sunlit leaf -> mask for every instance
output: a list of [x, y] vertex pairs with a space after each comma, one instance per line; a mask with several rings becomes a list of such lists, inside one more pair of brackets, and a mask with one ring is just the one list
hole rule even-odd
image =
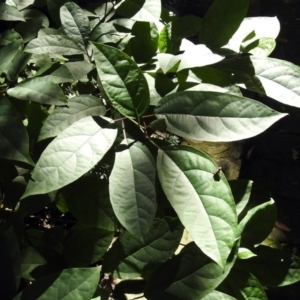
[[16, 86], [17, 87], [12, 88], [7, 91], [8, 95], [16, 98], [21, 100], [37, 102], [37, 103], [53, 105], [66, 105], [67, 102], [66, 97], [60, 87], [52, 82], [48, 81], [44, 78], [34, 78], [27, 80], [23, 81]]
[[29, 152], [29, 141], [27, 132], [25, 127], [23, 124], [22, 119], [9, 100], [4, 96], [0, 96], [0, 156], [3, 158], [12, 160], [21, 161], [26, 163], [32, 165], [34, 164], [30, 157]]
[[211, 292], [201, 299], [204, 300], [217, 300], [215, 299], [220, 300], [236, 300], [236, 298], [234, 298], [229, 295], [223, 293], [216, 290], [215, 290]]
[[165, 118], [167, 125], [167, 130], [177, 135], [192, 139], [217, 142], [222, 141], [233, 141], [248, 138], [256, 135], [264, 131], [274, 123], [288, 114], [277, 112], [254, 100], [230, 94], [211, 92], [205, 92], [187, 91], [168, 95], [159, 102], [155, 109], [155, 113], [158, 118]]
[[18, 10], [18, 9], [12, 6], [8, 5], [4, 3], [0, 3], [0, 20], [9, 21], [21, 21], [25, 22], [25, 20], [22, 15]]
[[113, 244], [111, 249], [105, 254], [103, 262], [103, 271], [107, 273], [113, 273], [115, 278], [116, 277], [124, 279], [137, 277], [148, 271], [153, 269], [163, 262], [169, 259], [174, 253], [178, 246], [184, 229], [178, 219], [167, 218], [165, 219], [155, 219], [148, 232], [144, 234], [144, 242], [135, 236], [130, 234], [128, 231], [124, 231]]
[[142, 115], [145, 112], [149, 105], [149, 89], [145, 78], [142, 72], [133, 60], [123, 52], [112, 47], [101, 44], [93, 44], [95, 61], [102, 88], [108, 98], [116, 108], [125, 116], [134, 117]]
[[87, 95], [81, 95], [68, 99], [68, 107], [57, 107], [53, 112], [46, 120], [42, 128], [39, 137], [39, 141], [47, 138], [56, 136], [62, 132], [71, 125], [77, 121], [85, 117], [90, 116], [100, 116], [105, 114], [106, 110], [101, 100], [95, 96]]
[[32, 178], [29, 182], [25, 192], [22, 197], [23, 198], [36, 194], [44, 194], [58, 189], [74, 181], [91, 169], [104, 155], [112, 145], [116, 137], [117, 130], [112, 128], [108, 124], [101, 127], [94, 121], [92, 117], [86, 117], [73, 124], [65, 130], [55, 139], [51, 142], [41, 156], [32, 174]]
[[156, 212], [155, 170], [155, 163], [151, 153], [146, 146], [138, 142], [127, 139], [122, 142], [119, 149], [116, 153], [114, 166], [110, 176], [109, 185], [110, 197], [113, 208], [116, 215], [121, 224], [132, 234], [142, 239], [146, 231], [150, 228]]
[[227, 258], [232, 248], [235, 238], [235, 233], [237, 221], [234, 202], [230, 190], [229, 186], [223, 173], [217, 179], [214, 175], [218, 167], [206, 154], [190, 147], [184, 146], [172, 146], [164, 148], [158, 152], [157, 162], [158, 176], [165, 194], [176, 212], [181, 221], [193, 238], [198, 247], [209, 257], [219, 264], [220, 266], [224, 266]]

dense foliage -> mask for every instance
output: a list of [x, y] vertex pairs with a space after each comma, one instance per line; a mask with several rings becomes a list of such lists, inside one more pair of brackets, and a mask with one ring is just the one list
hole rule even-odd
[[[287, 114], [274, 110], [260, 102], [243, 96], [244, 89], [268, 97], [285, 105], [300, 107], [300, 68], [288, 62], [268, 57], [274, 48], [280, 27], [277, 18], [265, 17], [245, 18], [249, 0], [215, 0], [203, 19], [195, 16], [177, 16], [162, 8], [160, 0], [92, 1], [88, 7], [82, 8], [76, 3], [63, 0], [9, 0], [0, 2], [1, 33], [0, 38], [0, 178], [1, 182], [0, 233], [0, 299], [123, 299], [123, 292], [141, 294], [149, 300], [188, 299], [267, 299], [265, 287], [284, 286], [300, 280], [300, 260], [291, 253], [261, 245], [276, 222], [276, 207], [272, 199], [256, 206], [249, 202], [252, 182], [243, 180], [228, 181], [219, 166], [205, 153], [180, 143], [182, 139], [215, 142], [229, 142], [250, 138], [264, 131]], [[182, 246], [187, 231], [194, 241]], [[116, 279], [122, 279], [114, 288]]]

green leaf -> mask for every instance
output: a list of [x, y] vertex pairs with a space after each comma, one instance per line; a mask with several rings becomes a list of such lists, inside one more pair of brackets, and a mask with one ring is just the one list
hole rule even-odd
[[168, 131], [183, 137], [198, 140], [218, 142], [239, 140], [254, 136], [264, 131], [274, 123], [288, 114], [277, 112], [262, 104], [254, 100], [230, 94], [214, 92], [208, 92], [186, 91], [168, 95], [163, 98], [158, 104], [155, 109], [155, 113], [158, 118], [165, 118]]
[[100, 278], [100, 267], [95, 267], [91, 268], [82, 268], [66, 269], [60, 272], [43, 277], [37, 280], [26, 288], [12, 300], [33, 299], [38, 299], [42, 300], [51, 299], [62, 299], [66, 300], [81, 299], [91, 299], [98, 285]]
[[71, 125], [77, 121], [85, 117], [90, 116], [101, 116], [105, 115], [106, 111], [105, 107], [100, 99], [94, 96], [88, 95], [82, 95], [73, 97], [68, 100], [68, 107], [57, 107], [49, 117], [45, 121], [40, 133], [39, 137], [39, 141], [48, 138], [56, 136], [61, 133]]
[[50, 15], [54, 21], [57, 25], [61, 25], [60, 16], [60, 7], [64, 5], [64, 4], [68, 2], [68, 0], [46, 0], [47, 2], [47, 8]]
[[7, 77], [9, 81], [13, 81], [17, 80], [18, 77], [20, 72], [21, 72], [26, 68], [27, 64], [31, 57], [31, 54], [27, 53], [23, 53], [22, 51], [18, 50], [16, 54], [10, 63], [7, 68]]
[[300, 108], [300, 68], [297, 66], [289, 62], [272, 58], [259, 58], [252, 56], [248, 56], [238, 59], [238, 62], [231, 63], [230, 66], [226, 67], [227, 71], [234, 75], [233, 78], [239, 86], [267, 96], [287, 105], [289, 105]]
[[38, 31], [41, 29], [42, 25], [42, 20], [37, 18], [38, 19], [34, 19], [26, 20], [26, 23], [20, 23], [15, 26], [14, 30], [20, 34], [21, 35], [24, 42], [25, 44], [33, 39], [38, 35]]
[[4, 300], [10, 300], [14, 296], [18, 289], [20, 281], [20, 257], [19, 244], [13, 228], [11, 225], [6, 231], [0, 230], [0, 263], [1, 267], [0, 278], [0, 286], [1, 298]]
[[36, 279], [62, 270], [66, 265], [66, 264], [63, 258], [59, 253], [52, 249], [48, 247], [39, 247], [35, 248], [31, 247], [27, 247], [21, 251], [21, 269], [20, 274], [21, 278], [24, 278], [28, 280], [36, 280]]
[[52, 82], [48, 81], [44, 78], [35, 78], [23, 81], [15, 87], [8, 90], [7, 92], [9, 96], [14, 97], [21, 100], [37, 102], [37, 103], [53, 105], [66, 105], [67, 102], [66, 97], [60, 87]]
[[0, 3], [0, 20], [9, 21], [21, 21], [25, 22], [25, 20], [22, 15], [18, 10], [18, 9], [12, 6], [8, 5], [4, 3]]
[[158, 22], [159, 19], [161, 14], [161, 0], [124, 0], [116, 6], [116, 12], [124, 16], [133, 20], [145, 22]]
[[220, 300], [236, 300], [236, 298], [234, 298], [228, 295], [215, 290], [211, 292], [201, 299], [204, 300], [217, 300], [215, 299]]
[[248, 203], [250, 198], [252, 187], [252, 183], [254, 183], [250, 180], [244, 180], [240, 179], [238, 180], [230, 180], [229, 183], [234, 199], [236, 206], [237, 215], [239, 215], [244, 209]]
[[190, 147], [186, 146], [170, 146], [158, 151], [157, 164], [158, 176], [165, 194], [185, 227], [192, 236], [198, 247], [209, 257], [223, 267], [234, 243], [237, 221], [234, 203], [229, 186], [223, 173], [217, 179], [214, 175], [218, 167], [206, 154]]
[[22, 37], [16, 32], [12, 30], [5, 30], [7, 31], [2, 31], [0, 34], [0, 44], [1, 46], [5, 46], [13, 42], [18, 43], [20, 44], [18, 45], [22, 45]]
[[174, 55], [166, 53], [158, 53], [157, 56], [158, 63], [164, 74], [168, 73], [169, 72], [176, 72], [181, 59], [181, 55]]
[[251, 274], [244, 270], [241, 270], [233, 267], [229, 274], [226, 278], [221, 284], [218, 289], [225, 293], [232, 295], [234, 299], [245, 300], [268, 300], [268, 298], [263, 287], [261, 285], [259, 281]]
[[88, 266], [100, 260], [107, 250], [112, 242], [114, 231], [110, 231], [102, 229], [96, 228], [89, 228], [84, 226], [79, 222], [69, 231], [64, 241], [64, 248], [63, 252], [66, 260], [71, 267], [83, 267]]
[[178, 53], [180, 48], [181, 42], [181, 38], [179, 37], [172, 37], [172, 25], [173, 24], [169, 23], [162, 29], [159, 35], [158, 44], [159, 51], [162, 53], [166, 53], [165, 52], [174, 54]]
[[65, 130], [55, 139], [51, 142], [41, 156], [32, 174], [32, 180], [29, 181], [27, 188], [22, 198], [37, 194], [44, 194], [58, 189], [74, 181], [91, 169], [104, 155], [112, 145], [116, 137], [117, 130], [110, 128], [107, 124], [101, 127], [94, 121], [92, 117], [86, 117], [73, 124]]
[[[130, 45], [131, 53], [137, 63], [144, 63], [150, 60], [156, 53], [157, 49], [158, 35], [158, 31], [155, 23], [151, 22], [136, 22], [132, 28], [132, 33], [134, 36], [130, 41]], [[143, 49], [143, 51], [140, 50]]]
[[131, 58], [124, 53], [112, 47], [101, 44], [93, 44], [95, 62], [100, 80], [101, 86], [108, 98], [119, 112], [126, 116], [131, 117], [141, 116], [147, 109], [149, 105], [149, 90], [147, 82], [141, 70]]
[[150, 277], [145, 288], [145, 298], [151, 300], [171, 300], [178, 299], [183, 300], [198, 299], [202, 299], [211, 292], [225, 279], [233, 265], [235, 260], [235, 254], [237, 247], [234, 246], [231, 254], [223, 269], [203, 253], [194, 243], [190, 243], [177, 255], [164, 263], [153, 272]]
[[255, 256], [257, 255], [253, 253], [253, 252], [246, 248], [239, 248], [237, 256], [238, 259], [248, 259]]
[[89, 21], [87, 17], [81, 8], [76, 4], [72, 2], [68, 2], [60, 8], [60, 17], [63, 29], [66, 35], [78, 45], [83, 50], [85, 50], [85, 46], [88, 40], [90, 34], [90, 30]]
[[143, 240], [144, 235], [151, 225], [155, 215], [157, 206], [156, 203], [155, 178], [155, 163], [151, 153], [146, 146], [139, 142], [127, 139], [122, 141], [120, 148], [116, 153], [114, 166], [110, 176], [109, 184], [110, 198], [115, 214], [122, 225], [133, 235]]
[[23, 124], [22, 119], [9, 100], [4, 96], [0, 96], [0, 155], [2, 158], [24, 162], [30, 165], [34, 165], [34, 164], [30, 157], [29, 152], [29, 142], [28, 135], [26, 129]]
[[283, 286], [291, 284], [300, 281], [300, 259], [297, 257], [285, 251], [283, 251], [264, 246], [259, 246], [253, 249], [253, 251], [257, 256], [251, 258], [246, 260], [237, 260], [236, 265], [237, 268], [248, 271], [252, 274], [257, 278], [261, 285], [266, 286], [272, 287]]
[[0, 49], [0, 74], [1, 74], [7, 70], [7, 68], [12, 61], [13, 59], [19, 51], [20, 43], [19, 41], [15, 41], [17, 42], [12, 42]]
[[103, 259], [103, 271], [107, 273], [113, 273], [113, 276], [124, 279], [135, 278], [146, 272], [149, 272], [163, 262], [171, 258], [177, 248], [183, 233], [183, 227], [177, 218], [171, 218], [169, 217], [165, 219], [155, 219], [148, 232], [144, 234], [144, 243], [138, 237], [131, 235], [128, 231], [124, 231], [113, 244], [110, 250], [105, 255]]
[[111, 231], [115, 231], [115, 216], [110, 201], [108, 186], [108, 181], [99, 179], [99, 176], [93, 176], [89, 175], [89, 176], [81, 178], [69, 185], [63, 188], [62, 192], [65, 197], [70, 212], [84, 225], [91, 228], [97, 228]]
[[35, 39], [34, 39], [28, 43], [23, 52], [27, 52], [37, 54], [42, 54], [46, 53], [58, 55], [73, 55], [82, 54], [82, 50], [78, 48], [78, 46], [71, 40], [66, 37], [59, 35], [48, 35], [44, 36], [41, 36]]
[[[39, 10], [35, 9], [26, 9], [21, 12], [26, 20], [26, 22], [29, 20], [36, 19], [40, 19], [42, 24], [42, 27], [48, 28], [49, 26], [49, 21], [47, 16]], [[20, 1], [24, 2], [22, 0]]]
[[181, 61], [178, 68], [178, 72], [184, 69], [188, 69], [196, 67], [200, 67], [209, 65], [214, 64], [224, 59], [224, 57], [220, 55], [216, 54], [215, 54], [208, 48], [204, 45], [196, 45], [192, 47], [191, 47], [187, 50], [184, 53], [181, 57]]
[[268, 56], [272, 53], [276, 46], [276, 42], [275, 39], [271, 38], [262, 38], [254, 42], [245, 48], [245, 52], [247, 51], [257, 57], [264, 58]]
[[274, 200], [271, 200], [255, 207], [249, 210], [246, 215], [241, 221], [238, 226], [237, 236], [241, 236], [241, 245], [247, 245], [251, 247], [255, 244], [261, 243], [271, 232], [274, 225], [276, 221], [277, 215], [277, 211], [276, 206]]
[[203, 19], [202, 25], [199, 36], [201, 43], [205, 44], [208, 48], [219, 48], [227, 44], [229, 40], [233, 35], [239, 27], [247, 13], [249, 1], [247, 0], [215, 0], [205, 15]]

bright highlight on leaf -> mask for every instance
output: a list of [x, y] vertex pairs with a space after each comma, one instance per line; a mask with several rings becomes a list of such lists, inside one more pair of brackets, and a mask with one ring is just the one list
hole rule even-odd
[[104, 155], [111, 147], [117, 135], [117, 130], [109, 127], [101, 127], [94, 121], [92, 117], [86, 117], [73, 124], [60, 134], [56, 139], [51, 142], [41, 156], [32, 174], [32, 178], [29, 182], [25, 192], [22, 198], [37, 194], [44, 194], [58, 189], [72, 182], [90, 170]]

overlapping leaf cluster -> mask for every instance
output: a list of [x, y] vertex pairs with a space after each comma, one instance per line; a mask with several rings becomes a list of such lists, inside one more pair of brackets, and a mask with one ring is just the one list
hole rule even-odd
[[[162, 8], [159, 0], [124, 0], [91, 4], [83, 9], [75, 3], [62, 0], [9, 0], [0, 4], [0, 19], [4, 29], [0, 32], [0, 98], [1, 216], [0, 247], [1, 256], [0, 295], [4, 299], [107, 299], [114, 294], [108, 278], [131, 279], [143, 276], [145, 283], [139, 291], [148, 299], [267, 299], [262, 286], [282, 286], [300, 280], [300, 260], [293, 255], [263, 246], [255, 247], [267, 237], [276, 219], [276, 209], [273, 199], [247, 211], [246, 207], [251, 193], [251, 182], [237, 180], [229, 182], [213, 160], [205, 153], [177, 143], [179, 137], [212, 142], [229, 142], [249, 138], [262, 132], [287, 114], [276, 111], [255, 100], [243, 97], [243, 88], [269, 97], [286, 105], [300, 107], [300, 68], [289, 62], [268, 58], [275, 46], [280, 24], [276, 18], [245, 18], [249, 0], [216, 0], [203, 19], [193, 16], [179, 17]], [[72, 215], [76, 220], [68, 230], [54, 222], [40, 229], [23, 222], [47, 206]], [[194, 239], [179, 252], [178, 248], [184, 229]]]

